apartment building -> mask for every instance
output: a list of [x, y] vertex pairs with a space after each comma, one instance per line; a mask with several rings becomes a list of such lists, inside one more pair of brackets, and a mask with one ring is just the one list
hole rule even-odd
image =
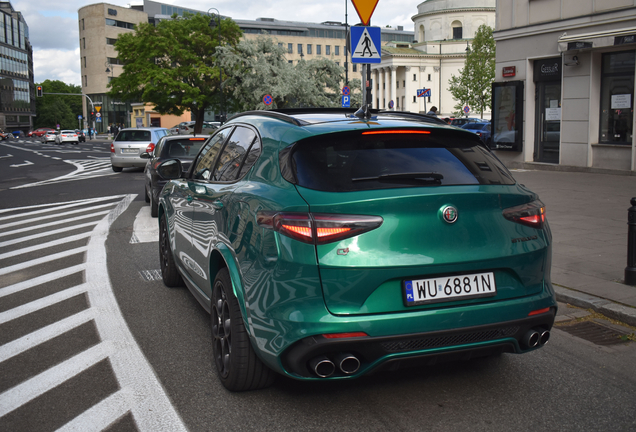
[[495, 37], [497, 46], [496, 63], [496, 81], [493, 95], [495, 143], [500, 142], [499, 156], [508, 166], [522, 166], [535, 163], [575, 167], [593, 170], [616, 170], [631, 172], [636, 171], [636, 141], [634, 137], [634, 100], [636, 37], [636, 0], [497, 0], [497, 19]]

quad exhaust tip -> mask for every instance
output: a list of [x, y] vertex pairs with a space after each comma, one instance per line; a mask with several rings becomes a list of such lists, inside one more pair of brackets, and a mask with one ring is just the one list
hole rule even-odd
[[547, 343], [550, 337], [550, 331], [541, 329], [531, 329], [524, 335], [522, 339], [522, 343], [526, 346], [530, 348], [535, 348], [533, 347], [541, 346]]
[[309, 366], [312, 372], [317, 376], [321, 378], [328, 378], [336, 372], [336, 367], [343, 375], [349, 375], [353, 374], [359, 370], [361, 364], [359, 359], [354, 355], [347, 353], [339, 353], [334, 356], [333, 362], [329, 357], [324, 355], [318, 356], [309, 361]]
[[360, 366], [360, 362], [358, 358], [351, 354], [345, 353], [341, 353], [336, 356], [336, 363], [341, 371], [345, 374], [349, 375], [357, 372]]
[[335, 365], [330, 359], [325, 356], [320, 356], [310, 360], [310, 369], [319, 377], [322, 378], [326, 378], [332, 375], [335, 371]]

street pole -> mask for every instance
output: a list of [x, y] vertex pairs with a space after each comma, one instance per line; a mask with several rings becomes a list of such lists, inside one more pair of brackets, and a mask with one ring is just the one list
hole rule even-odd
[[347, 6], [348, 0], [345, 0], [345, 55], [345, 85], [347, 86], [349, 85], [348, 76], [348, 51], [350, 43], [349, 37], [348, 24], [348, 17]]
[[[222, 68], [219, 64], [219, 79], [220, 101], [220, 123], [223, 124], [224, 122], [224, 104], [223, 85], [222, 72]], [[210, 16], [210, 10], [215, 10], [218, 21], [218, 29], [217, 34], [218, 38], [218, 42], [217, 49], [221, 44], [221, 19], [220, 12], [215, 8], [209, 8], [207, 12]], [[209, 24], [210, 28], [214, 28], [215, 26], [214, 20], [211, 20]], [[217, 62], [218, 60], [218, 53], [217, 51]]]

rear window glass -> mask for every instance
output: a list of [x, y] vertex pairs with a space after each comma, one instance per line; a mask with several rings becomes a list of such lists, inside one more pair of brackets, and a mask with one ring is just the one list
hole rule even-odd
[[146, 130], [123, 130], [125, 131], [120, 131], [116, 138], [116, 141], [151, 141], [151, 132]]
[[489, 124], [477, 123], [471, 123], [463, 126], [464, 129], [480, 130], [484, 129], [489, 128], [490, 125]]
[[407, 187], [491, 184], [514, 184], [515, 180], [499, 160], [476, 140], [465, 139], [447, 131], [432, 131], [430, 135], [398, 134], [364, 135], [351, 133], [317, 136], [298, 142], [281, 152], [281, 170], [286, 179], [301, 186], [316, 190], [340, 192]]
[[172, 140], [166, 141], [165, 145], [167, 149], [167, 157], [177, 157], [195, 158], [202, 146], [206, 141], [202, 140], [176, 139], [178, 140]]

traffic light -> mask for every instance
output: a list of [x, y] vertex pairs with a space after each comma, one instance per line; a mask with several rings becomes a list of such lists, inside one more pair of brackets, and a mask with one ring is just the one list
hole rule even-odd
[[37, 93], [37, 97], [42, 97], [43, 95], [43, 91], [42, 86], [38, 86], [36, 87]]

